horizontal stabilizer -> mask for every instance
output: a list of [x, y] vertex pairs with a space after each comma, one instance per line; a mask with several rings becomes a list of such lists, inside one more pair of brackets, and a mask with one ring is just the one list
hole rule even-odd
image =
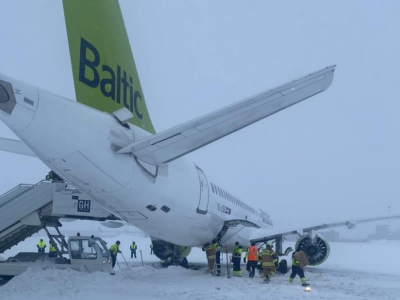
[[140, 159], [146, 162], [154, 165], [158, 165], [169, 162], [247, 126], [319, 93], [327, 89], [332, 82], [335, 68], [335, 66], [331, 66], [324, 69], [247, 99], [170, 129], [135, 143], [133, 143], [117, 151], [118, 154], [131, 153]]
[[21, 141], [17, 140], [8, 139], [4, 138], [0, 138], [0, 151], [4, 151], [25, 155], [36, 157], [36, 156], [30, 149], [26, 144]]

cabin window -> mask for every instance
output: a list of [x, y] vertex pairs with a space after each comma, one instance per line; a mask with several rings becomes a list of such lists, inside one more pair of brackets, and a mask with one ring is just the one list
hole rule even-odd
[[167, 213], [171, 210], [170, 209], [169, 207], [164, 205], [164, 206], [161, 207], [161, 210], [166, 213]]
[[147, 208], [147, 209], [151, 211], [154, 211], [158, 209], [156, 207], [152, 205], [149, 205], [145, 207]]

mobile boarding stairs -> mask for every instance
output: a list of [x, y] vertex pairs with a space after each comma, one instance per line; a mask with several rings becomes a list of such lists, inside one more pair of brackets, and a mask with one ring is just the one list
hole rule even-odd
[[[108, 220], [116, 220], [116, 217], [96, 203], [75, 189], [71, 187], [65, 182], [41, 181], [35, 185], [25, 184], [20, 184], [11, 190], [0, 196], [0, 254], [2, 253], [43, 229], [45, 230], [51, 241], [56, 240], [61, 247], [67, 243], [57, 227], [61, 227], [60, 218], [103, 221]], [[46, 227], [54, 227], [59, 235], [51, 235]], [[64, 249], [56, 248], [60, 257]]]

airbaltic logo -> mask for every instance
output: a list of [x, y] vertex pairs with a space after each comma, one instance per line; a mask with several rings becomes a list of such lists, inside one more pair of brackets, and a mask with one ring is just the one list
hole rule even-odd
[[[80, 52], [79, 81], [91, 88], [97, 88], [100, 86], [101, 91], [104, 96], [120, 104], [121, 102], [121, 93], [122, 95], [122, 101], [124, 106], [140, 119], [143, 119], [143, 116], [138, 109], [138, 101], [142, 101], [142, 97], [139, 91], [133, 91], [133, 78], [119, 65], [116, 66], [116, 71], [111, 67], [107, 65], [101, 65], [101, 73], [99, 73], [101, 57], [99, 52], [95, 46], [83, 38], [81, 38]], [[88, 56], [92, 57], [91, 60]]]

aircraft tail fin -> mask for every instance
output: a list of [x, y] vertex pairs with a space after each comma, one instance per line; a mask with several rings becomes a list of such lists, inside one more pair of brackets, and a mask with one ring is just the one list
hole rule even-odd
[[106, 0], [63, 0], [63, 4], [73, 73], [76, 96], [78, 102], [108, 113], [112, 113], [124, 107], [131, 111], [133, 115], [129, 122], [151, 133], [155, 133], [147, 108], [124, 22], [121, 10], [118, 1]]

